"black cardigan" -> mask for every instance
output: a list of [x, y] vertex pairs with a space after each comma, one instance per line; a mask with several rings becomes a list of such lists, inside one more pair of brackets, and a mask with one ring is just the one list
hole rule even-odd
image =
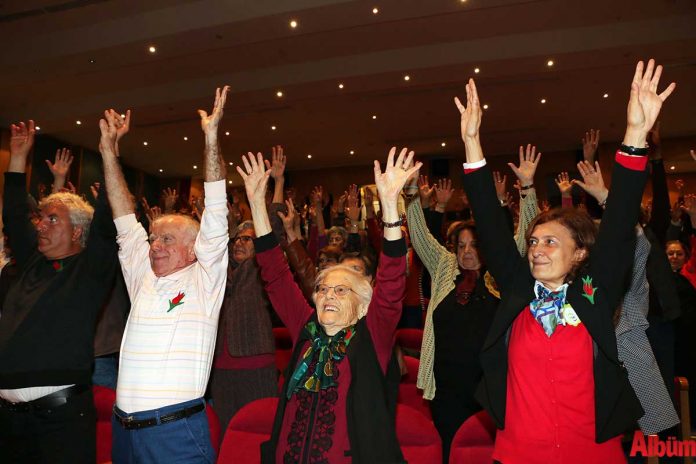
[[[624, 293], [625, 282], [632, 266], [635, 243], [634, 227], [638, 220], [640, 201], [646, 177], [646, 172], [630, 170], [614, 163], [612, 186], [596, 243], [591, 251], [588, 269], [568, 286], [567, 299], [587, 329], [594, 342], [595, 441], [601, 443], [630, 429], [643, 414], [640, 404], [628, 381], [627, 372], [618, 358], [612, 315]], [[501, 292], [501, 301], [481, 353], [481, 361], [484, 373], [476, 395], [478, 400], [491, 415], [498, 428], [504, 428], [505, 422], [509, 331], [516, 317], [525, 309], [535, 296], [533, 292], [534, 281], [526, 257], [520, 257], [510, 232], [506, 227], [501, 227], [505, 220], [498, 205], [490, 169], [485, 166], [464, 176], [466, 190], [475, 216], [484, 258]], [[596, 290], [593, 304], [583, 296], [583, 285], [581, 277], [590, 276]]]
[[118, 264], [114, 225], [104, 191], [99, 196], [85, 250], [62, 260], [63, 269], [59, 272], [54, 269], [53, 263], [37, 250], [36, 228], [30, 223], [26, 189], [26, 175], [22, 173], [5, 173], [5, 188], [4, 223], [20, 273], [16, 281], [11, 285], [3, 305], [3, 316], [0, 320], [0, 388], [6, 389], [73, 384], [90, 384], [94, 352], [93, 347], [96, 317], [113, 283]]
[[[347, 349], [347, 356], [351, 370], [351, 383], [348, 391], [346, 408], [347, 424], [352, 460], [355, 464], [405, 463], [396, 434], [396, 405], [400, 375], [398, 364], [394, 356], [390, 359], [385, 376], [382, 372], [367, 325], [367, 318], [363, 318], [357, 322], [355, 334]], [[287, 403], [286, 388], [298, 360], [302, 354], [307, 335], [302, 331], [293, 351], [292, 357], [284, 374], [285, 382], [282, 388], [275, 417], [271, 439], [261, 445], [262, 464], [275, 464], [275, 455]], [[308, 321], [318, 322], [315, 312]]]

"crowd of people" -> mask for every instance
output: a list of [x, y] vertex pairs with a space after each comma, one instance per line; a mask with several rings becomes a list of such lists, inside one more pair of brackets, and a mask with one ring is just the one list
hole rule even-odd
[[[638, 63], [630, 87], [625, 136], [615, 155], [610, 189], [606, 188], [597, 155], [600, 131], [586, 132], [576, 181], [563, 171], [556, 180], [562, 203], [554, 208], [537, 196], [535, 173], [543, 158], [533, 145], [520, 146], [518, 163], [509, 163], [520, 200], [507, 191], [507, 176], [488, 167], [478, 135], [483, 116], [474, 79], [466, 82], [466, 100], [455, 98], [464, 146], [462, 211], [445, 211], [456, 192], [447, 178], [430, 184], [412, 150], [391, 148], [384, 166], [374, 161], [374, 190], [351, 184], [335, 198], [318, 185], [303, 202], [285, 184], [286, 156], [280, 145], [267, 157], [249, 152], [236, 169], [244, 181], [244, 191], [226, 192], [226, 170], [217, 135], [229, 88], [217, 88], [212, 112], [199, 111], [204, 140], [204, 195], [181, 205], [176, 190], [164, 190], [161, 206], [137, 200], [130, 192], [119, 162], [119, 142], [130, 130], [131, 114], [108, 109], [99, 122], [104, 181], [92, 186], [88, 201], [66, 180], [73, 156], [62, 149], [48, 166], [55, 179], [48, 196], [41, 190], [37, 203], [26, 191], [26, 170], [35, 135], [34, 121], [12, 125], [3, 201], [5, 257], [0, 279], [0, 462], [25, 463], [48, 462], [91, 463], [95, 461], [95, 411], [91, 385], [102, 385], [117, 390], [112, 419], [113, 463], [215, 462], [205, 410], [208, 404], [217, 412], [223, 430], [241, 407], [263, 397], [279, 397], [272, 432], [260, 449], [262, 463], [404, 463], [395, 424], [398, 385], [404, 369], [402, 348], [394, 344], [397, 327], [423, 329], [416, 380], [441, 439], [444, 463], [458, 428], [483, 408], [498, 427], [493, 458], [500, 463], [625, 463], [621, 439], [626, 432], [672, 435], [679, 420], [673, 401], [673, 377], [696, 379], [696, 351], [689, 339], [696, 328], [696, 199], [681, 180], [679, 200], [671, 206], [660, 146], [658, 115], [677, 85], [658, 90], [662, 69], [652, 60]], [[273, 327], [286, 327], [293, 344], [287, 370], [277, 372]], [[652, 198], [641, 206], [647, 178], [652, 181]], [[571, 193], [575, 185], [585, 193], [577, 203]]]

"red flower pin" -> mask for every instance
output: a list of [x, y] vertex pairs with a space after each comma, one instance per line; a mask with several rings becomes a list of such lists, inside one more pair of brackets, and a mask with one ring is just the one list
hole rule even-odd
[[169, 312], [176, 307], [182, 304], [183, 304], [183, 299], [185, 295], [183, 292], [179, 292], [177, 296], [171, 300], [169, 302], [169, 308], [167, 312]]
[[592, 286], [592, 277], [587, 276], [582, 278], [583, 286], [583, 292], [584, 292], [582, 296], [586, 298], [594, 305], [594, 296], [596, 292], [596, 288]]

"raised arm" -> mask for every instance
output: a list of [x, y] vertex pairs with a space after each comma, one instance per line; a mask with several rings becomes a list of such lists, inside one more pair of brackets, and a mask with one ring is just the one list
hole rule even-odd
[[10, 158], [8, 171], [5, 176], [3, 207], [3, 224], [11, 244], [13, 255], [21, 268], [29, 258], [36, 250], [36, 230], [29, 220], [30, 211], [27, 196], [25, 175], [27, 158], [33, 146], [35, 130], [34, 121], [30, 120], [27, 125], [23, 122], [11, 125], [10, 152]]
[[46, 160], [47, 165], [54, 179], [52, 189], [52, 193], [59, 192], [65, 185], [68, 172], [73, 161], [73, 157], [69, 149], [64, 148], [56, 151], [55, 159], [52, 164], [50, 160]]
[[205, 177], [205, 182], [212, 182], [224, 180], [226, 176], [226, 167], [222, 157], [218, 141], [218, 126], [223, 114], [223, 110], [228, 92], [229, 92], [229, 86], [225, 86], [221, 89], [217, 87], [213, 111], [209, 116], [205, 110], [197, 110], [201, 119], [201, 126], [204, 133], [205, 143], [204, 153]]
[[414, 153], [413, 151], [408, 152], [407, 148], [403, 148], [395, 160], [396, 147], [392, 147], [389, 153], [385, 171], [382, 173], [379, 161], [375, 160], [374, 165], [375, 182], [382, 207], [383, 233], [384, 238], [388, 241], [393, 241], [402, 238], [401, 222], [398, 211], [398, 200], [402, 190], [408, 178], [420, 169], [423, 163], [417, 162], [412, 168]]
[[488, 268], [499, 286], [504, 292], [512, 281], [521, 260], [514, 241], [512, 231], [500, 226], [507, 221], [498, 201], [491, 172], [486, 164], [480, 142], [479, 131], [481, 120], [481, 110], [474, 80], [470, 79], [466, 86], [467, 102], [465, 107], [456, 96], [454, 100], [460, 113], [461, 134], [465, 147], [466, 162], [464, 166], [464, 186], [478, 227], [482, 251]]
[[655, 67], [655, 62], [651, 59], [645, 67], [642, 61], [637, 64], [632, 83], [627, 112], [627, 126], [621, 149], [617, 153], [612, 179], [612, 188], [607, 198], [605, 211], [591, 259], [591, 271], [606, 288], [609, 297], [617, 303], [622, 295], [623, 281], [625, 273], [630, 265], [635, 238], [634, 226], [638, 222], [640, 202], [646, 177], [647, 151], [645, 145], [648, 132], [653, 127], [663, 103], [677, 86], [673, 82], [660, 94], [656, 93], [662, 71], [662, 66]]
[[276, 203], [283, 204], [284, 188], [284, 174], [286, 163], [286, 158], [284, 155], [282, 146], [279, 145], [272, 147], [272, 163], [265, 159], [266, 168], [270, 171], [270, 175], [274, 180], [274, 194], [272, 199], [272, 203]]
[[99, 121], [101, 135], [99, 149], [102, 156], [106, 189], [108, 198], [114, 219], [134, 213], [135, 208], [119, 162], [118, 140], [129, 131], [131, 114], [130, 109], [126, 113], [125, 118], [121, 118], [120, 114], [110, 108], [104, 112], [104, 118]]

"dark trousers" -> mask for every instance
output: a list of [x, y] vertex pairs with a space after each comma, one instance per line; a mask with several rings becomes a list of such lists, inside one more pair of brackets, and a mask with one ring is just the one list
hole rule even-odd
[[448, 463], [450, 450], [452, 441], [456, 433], [466, 419], [472, 415], [477, 411], [472, 411], [470, 406], [463, 403], [457, 394], [444, 394], [438, 391], [430, 404], [434, 424], [442, 440], [442, 449], [443, 463]]
[[93, 464], [96, 460], [96, 414], [91, 388], [84, 392], [69, 398], [66, 404], [52, 409], [22, 412], [14, 412], [0, 405], [0, 463], [25, 464], [61, 463], [70, 464]]
[[664, 381], [671, 398], [674, 398], [675, 354], [675, 330], [673, 321], [665, 321], [659, 318], [653, 317], [648, 317], [649, 325], [646, 334], [648, 338]]

